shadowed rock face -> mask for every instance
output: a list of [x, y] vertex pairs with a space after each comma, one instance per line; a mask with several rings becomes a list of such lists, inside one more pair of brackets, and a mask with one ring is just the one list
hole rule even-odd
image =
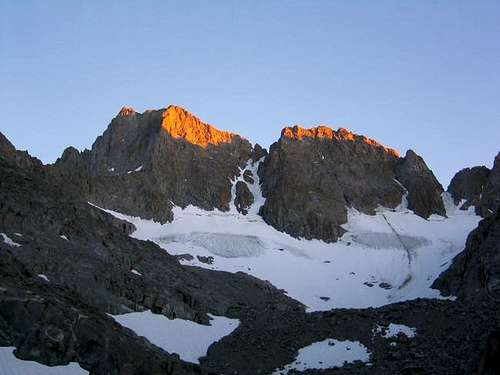
[[479, 206], [484, 188], [488, 180], [490, 170], [484, 166], [475, 166], [477, 167], [463, 169], [456, 173], [447, 189], [454, 199], [454, 203], [458, 205], [462, 200], [466, 201], [459, 207], [464, 210], [471, 206]]
[[21, 168], [30, 169], [32, 170], [37, 169], [41, 169], [42, 165], [41, 161], [36, 158], [32, 157], [25, 151], [21, 151], [17, 150], [7, 138], [0, 131], [0, 157]]
[[500, 207], [500, 151], [495, 158], [493, 167], [489, 175], [488, 180], [485, 186], [482, 200], [482, 204], [483, 216], [484, 216], [488, 213], [497, 211]]
[[[268, 283], [242, 273], [228, 273], [181, 266], [175, 258], [151, 242], [139, 241], [128, 236], [134, 229], [132, 224], [117, 219], [90, 205], [74, 194], [71, 184], [50, 180], [44, 170], [36, 171], [19, 167], [14, 158], [0, 152], [0, 232], [15, 240], [20, 246], [14, 246], [0, 239], [0, 346], [16, 346], [18, 357], [52, 365], [76, 361], [93, 374], [186, 374], [211, 373], [180, 361], [178, 356], [166, 353], [113, 321], [106, 313], [115, 314], [148, 309], [171, 318], [183, 318], [206, 324], [209, 313], [237, 318], [243, 321], [254, 315], [265, 315], [271, 311], [305, 311], [303, 306], [287, 297]], [[77, 154], [68, 149], [64, 158], [70, 162]], [[50, 281], [44, 281], [36, 274], [45, 274]], [[140, 270], [141, 275], [133, 274], [132, 269]]]
[[166, 109], [137, 113], [127, 106], [114, 118], [103, 135], [97, 138], [91, 150], [77, 155], [71, 150], [67, 150], [52, 168], [52, 174], [74, 181], [75, 186], [92, 202], [98, 205], [133, 215], [164, 222], [172, 219], [171, 207], [175, 204], [183, 207], [192, 204], [208, 210], [213, 209], [228, 210], [230, 200], [231, 180], [252, 156], [252, 146], [248, 141], [235, 134], [218, 130], [178, 107], [171, 106]]
[[248, 213], [248, 208], [253, 204], [254, 200], [253, 194], [250, 191], [247, 184], [239, 180], [236, 184], [236, 190], [234, 202], [236, 209], [241, 213], [245, 215]]
[[[347, 223], [347, 207], [352, 207], [364, 213], [373, 214], [376, 207], [380, 205], [393, 208], [400, 204], [403, 195], [407, 189], [410, 207], [419, 215], [426, 217], [433, 213], [444, 215], [444, 207], [440, 196], [442, 188], [421, 158], [411, 151], [402, 159], [395, 150], [386, 147], [371, 139], [351, 133], [345, 129], [333, 130], [323, 126], [311, 129], [296, 127], [283, 129], [281, 138], [271, 146], [269, 154], [259, 169], [263, 191], [266, 201], [260, 212], [267, 223], [294, 236], [334, 241], [345, 232], [340, 225]], [[423, 193], [418, 190], [425, 186]]]
[[440, 290], [445, 295], [454, 295], [466, 300], [495, 299], [498, 303], [500, 299], [500, 209], [494, 214], [490, 215], [481, 221], [476, 229], [470, 233], [467, 239], [465, 250], [455, 257], [450, 268], [440, 275], [438, 279], [434, 282], [432, 287]]
[[500, 152], [495, 159], [493, 167], [491, 170], [484, 166], [478, 166], [471, 168], [466, 168], [461, 170], [453, 177], [447, 190], [452, 196], [456, 204], [462, 201], [466, 201], [461, 205], [461, 209], [467, 210], [470, 206], [475, 206], [476, 213], [484, 217], [495, 212], [500, 206]]
[[[366, 137], [354, 134], [343, 128], [336, 131], [324, 126], [308, 129], [297, 127], [283, 129], [280, 139], [273, 145], [269, 154], [257, 144], [253, 149], [248, 141], [233, 133], [221, 131], [201, 121], [182, 108], [171, 106], [166, 109], [138, 113], [129, 107], [124, 107], [112, 121], [103, 135], [97, 138], [91, 150], [79, 153], [74, 149], [68, 149], [56, 163], [48, 168], [50, 177], [73, 184], [75, 196], [82, 196], [96, 205], [128, 214], [164, 222], [172, 220], [172, 205], [184, 207], [191, 204], [207, 210], [215, 209], [228, 210], [231, 197], [239, 212], [245, 214], [255, 198], [243, 181], [237, 184], [235, 198], [231, 196], [231, 182], [248, 161], [266, 160], [258, 167], [263, 192], [267, 199], [260, 213], [266, 221], [277, 229], [293, 235], [335, 241], [344, 231], [341, 227], [347, 220], [347, 208], [351, 207], [366, 213], [372, 213], [378, 205], [395, 208], [401, 201], [403, 195], [407, 190], [409, 207], [424, 218], [434, 213], [445, 215], [441, 196], [442, 188], [420, 157], [411, 151], [403, 158], [394, 150]], [[248, 175], [243, 177], [246, 183], [252, 183]]]
[[446, 216], [446, 212], [444, 206], [441, 195], [443, 189], [441, 185], [427, 166], [422, 158], [413, 151], [409, 149], [404, 158], [400, 159], [396, 167], [396, 179], [408, 190], [408, 208], [412, 210], [419, 216], [426, 218], [433, 214], [437, 214], [442, 216]]

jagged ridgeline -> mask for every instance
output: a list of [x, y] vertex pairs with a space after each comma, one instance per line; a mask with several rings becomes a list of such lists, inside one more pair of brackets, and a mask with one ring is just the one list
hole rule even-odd
[[[102, 136], [98, 137], [91, 149], [80, 153], [73, 148], [68, 148], [50, 169], [54, 177], [70, 181], [78, 193], [97, 205], [132, 215], [164, 222], [172, 221], [172, 205], [183, 207], [191, 204], [207, 210], [216, 209], [227, 211], [230, 206], [232, 181], [249, 161], [263, 160], [258, 170], [266, 202], [260, 212], [267, 223], [294, 236], [334, 241], [344, 232], [341, 227], [347, 220], [347, 208], [354, 208], [370, 215], [378, 205], [394, 208], [407, 196], [410, 209], [425, 219], [432, 214], [445, 215], [441, 194], [443, 189], [423, 160], [411, 150], [403, 158], [394, 150], [366, 137], [354, 134], [344, 129], [336, 131], [324, 126], [311, 129], [296, 127], [283, 129], [281, 136], [271, 147], [269, 154], [258, 145], [253, 146], [249, 141], [239, 135], [217, 129], [203, 122], [182, 108], [171, 106], [165, 109], [139, 113], [125, 106], [112, 121]], [[236, 187], [236, 206], [242, 214], [254, 199], [246, 184], [241, 180]]]
[[[79, 374], [260, 374], [283, 373], [305, 363], [300, 355], [319, 347], [327, 356], [307, 365], [342, 366], [345, 358], [350, 363], [342, 369], [324, 369], [325, 373], [433, 373], [470, 373], [476, 370], [485, 336], [497, 326], [500, 295], [498, 244], [500, 240], [500, 154], [492, 167], [466, 168], [455, 175], [446, 194], [422, 158], [410, 150], [404, 155], [373, 140], [344, 129], [286, 127], [268, 152], [238, 135], [209, 126], [180, 107], [171, 107], [139, 113], [128, 107], [123, 108], [89, 150], [81, 152], [70, 146], [54, 164], [45, 165], [25, 152], [18, 151], [0, 132], [0, 373], [17, 374], [19, 362], [55, 366], [78, 362]], [[194, 327], [195, 333], [179, 335], [178, 326]], [[456, 295], [459, 301], [443, 300], [433, 285], [445, 295]], [[220, 330], [216, 336], [200, 334]]]

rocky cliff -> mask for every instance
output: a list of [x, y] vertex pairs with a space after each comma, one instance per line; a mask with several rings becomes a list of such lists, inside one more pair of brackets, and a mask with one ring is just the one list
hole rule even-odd
[[260, 212], [264, 219], [273, 226], [292, 235], [334, 241], [345, 232], [340, 225], [347, 223], [347, 209], [352, 208], [371, 215], [378, 206], [394, 208], [400, 204], [405, 193], [407, 193], [409, 207], [421, 216], [426, 218], [433, 213], [445, 215], [441, 194], [443, 189], [421, 158], [411, 151], [403, 158], [394, 150], [366, 137], [354, 134], [342, 128], [336, 131], [324, 126], [308, 129], [296, 127], [283, 129], [280, 139], [271, 146], [269, 154], [259, 168], [263, 191], [266, 201]]
[[[151, 242], [139, 241], [128, 236], [135, 229], [131, 224], [113, 217], [87, 203], [85, 196], [77, 197], [71, 184], [60, 183], [64, 173], [55, 181], [49, 182], [54, 170], [35, 170], [30, 167], [38, 162], [21, 152], [27, 159], [19, 163], [19, 153], [12, 147], [8, 153], [0, 153], [0, 314], [0, 346], [16, 346], [17, 357], [51, 365], [62, 365], [75, 360], [92, 374], [209, 374], [213, 372], [182, 362], [178, 356], [167, 353], [119, 325], [106, 315], [147, 310], [173, 318], [181, 318], [208, 324], [208, 313], [232, 317], [249, 322], [252, 316], [267, 316], [288, 310], [303, 311], [303, 306], [292, 300], [268, 283], [242, 273], [228, 273], [181, 266], [175, 258]], [[79, 154], [70, 150], [64, 155], [65, 161], [81, 163]], [[133, 269], [140, 270], [140, 274], [132, 273]]]
[[464, 251], [454, 258], [453, 262], [450, 268], [446, 271], [434, 282], [433, 287], [442, 291], [443, 295], [454, 295], [466, 300], [470, 300], [474, 301], [487, 299], [500, 300], [500, 209], [495, 213], [490, 215], [481, 221], [476, 229], [469, 234]]
[[500, 154], [499, 152], [494, 161], [492, 170], [484, 166], [478, 166], [471, 168], [465, 168], [460, 171], [453, 177], [447, 190], [452, 196], [456, 204], [460, 204], [461, 209], [467, 209], [471, 206], [475, 207], [476, 213], [484, 217], [495, 212], [500, 206]]
[[441, 196], [442, 188], [421, 158], [410, 150], [403, 159], [395, 150], [386, 147], [373, 140], [342, 129], [336, 131], [324, 126], [311, 129], [296, 127], [284, 129], [279, 140], [272, 146], [269, 154], [258, 145], [254, 147], [245, 139], [235, 134], [219, 130], [203, 122], [182, 108], [171, 106], [165, 109], [138, 113], [129, 107], [124, 107], [112, 121], [102, 136], [97, 138], [91, 149], [81, 153], [71, 148], [67, 149], [54, 165], [49, 168], [50, 177], [68, 182], [74, 187], [74, 193], [99, 206], [129, 214], [164, 222], [172, 220], [172, 205], [184, 207], [191, 204], [206, 209], [228, 210], [232, 199], [237, 210], [245, 215], [254, 199], [249, 187], [253, 182], [250, 175], [239, 179], [231, 196], [232, 181], [245, 169], [245, 165], [265, 158], [259, 169], [261, 185], [266, 201], [260, 212], [265, 220], [279, 230], [298, 236], [334, 241], [344, 232], [341, 225], [347, 222], [347, 209], [351, 207], [366, 213], [372, 213], [379, 205], [393, 208], [400, 204], [403, 197], [407, 193], [409, 208], [426, 218], [434, 213], [445, 215]]
[[190, 204], [209, 210], [216, 208], [224, 211], [228, 210], [231, 197], [231, 181], [253, 155], [252, 145], [239, 135], [219, 130], [203, 122], [183, 109], [175, 106], [171, 106], [165, 109], [147, 111], [139, 114], [129, 107], [124, 107], [112, 121], [103, 135], [97, 138], [90, 151], [79, 153], [72, 149], [68, 149], [52, 168], [52, 175], [72, 181], [75, 187], [91, 201], [97, 205], [129, 214], [164, 222], [172, 219], [171, 209], [173, 205], [184, 207]]

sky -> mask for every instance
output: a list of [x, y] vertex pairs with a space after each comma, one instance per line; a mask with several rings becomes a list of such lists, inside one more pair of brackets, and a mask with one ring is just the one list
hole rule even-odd
[[266, 147], [277, 140], [283, 127], [297, 124], [307, 127], [325, 124], [334, 128], [342, 127], [377, 140], [404, 153], [411, 148], [421, 155], [445, 187], [456, 171], [467, 166], [484, 165], [491, 167], [494, 157], [500, 149], [500, 1], [370, 1], [353, 0], [255, 1], [34, 1], [0, 0], [0, 100], [2, 111], [0, 130], [20, 149], [25, 149], [45, 162], [53, 162], [69, 144], [80, 149], [89, 148], [124, 104], [138, 111], [163, 108], [171, 104], [182, 106], [203, 120], [221, 129], [235, 132]]

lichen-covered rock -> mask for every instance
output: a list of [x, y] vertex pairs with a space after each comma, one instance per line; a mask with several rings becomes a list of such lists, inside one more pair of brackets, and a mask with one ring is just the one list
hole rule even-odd
[[493, 299], [500, 302], [500, 210], [497, 210], [495, 214], [490, 215], [481, 221], [476, 229], [470, 233], [467, 239], [465, 250], [454, 258], [451, 267], [440, 275], [438, 279], [434, 282], [433, 287], [440, 290], [445, 295], [454, 295], [466, 300], [470, 300]]
[[[393, 208], [400, 204], [404, 193], [408, 190], [410, 203], [417, 214], [427, 217], [432, 213], [445, 214], [440, 195], [442, 188], [420, 158], [411, 152], [404, 158], [400, 158], [396, 151], [366, 137], [354, 134], [343, 128], [336, 131], [324, 126], [308, 129], [296, 127], [283, 129], [280, 139], [271, 146], [269, 154], [259, 168], [263, 191], [266, 200], [260, 212], [266, 222], [294, 236], [334, 241], [345, 232], [341, 225], [347, 222], [347, 209], [351, 207], [367, 214], [373, 214], [378, 205]], [[424, 185], [424, 194], [418, 191]], [[397, 181], [398, 177], [405, 181]]]

